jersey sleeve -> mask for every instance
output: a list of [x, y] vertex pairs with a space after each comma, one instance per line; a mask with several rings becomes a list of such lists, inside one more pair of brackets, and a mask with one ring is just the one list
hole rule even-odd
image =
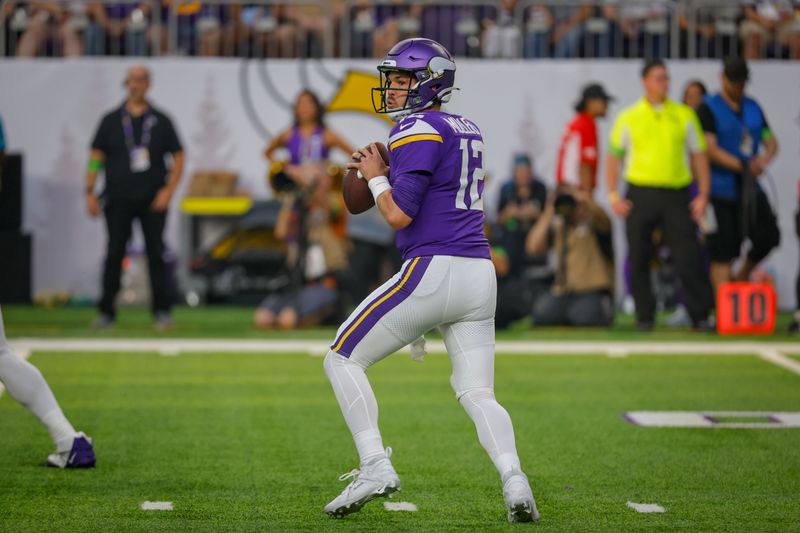
[[442, 136], [434, 126], [424, 120], [411, 116], [394, 127], [389, 140], [391, 185], [393, 199], [400, 209], [412, 219], [416, 216], [429, 185], [430, 179], [439, 163], [444, 140]]
[[706, 152], [707, 149], [707, 145], [703, 131], [696, 113], [691, 108], [690, 107], [687, 114], [686, 127], [686, 143], [688, 150], [692, 153], [699, 153]]
[[111, 115], [106, 115], [101, 121], [96, 132], [91, 144], [91, 148], [95, 149], [107, 154], [108, 152], [108, 142], [111, 131]]
[[628, 151], [630, 143], [630, 133], [626, 118], [626, 114], [624, 112], [617, 116], [613, 126], [609, 141], [609, 152], [617, 157], [624, 157], [625, 153]]
[[761, 130], [761, 140], [763, 141], [773, 137], [773, 134], [767, 120], [766, 115], [760, 105], [757, 104], [759, 109], [762, 121]]
[[165, 122], [165, 133], [166, 149], [169, 153], [173, 153], [181, 152], [183, 149], [176, 131], [171, 120], [166, 115], [162, 115]]
[[0, 152], [4, 152], [6, 148], [6, 142], [4, 133], [2, 120], [0, 118]]
[[710, 108], [707, 103], [702, 103], [697, 110], [697, 115], [701, 125], [704, 132], [709, 133], [716, 134], [716, 120]]
[[598, 154], [597, 139], [596, 130], [593, 124], [587, 122], [583, 124], [580, 130], [580, 159], [581, 163], [585, 163], [594, 166], [597, 164]]

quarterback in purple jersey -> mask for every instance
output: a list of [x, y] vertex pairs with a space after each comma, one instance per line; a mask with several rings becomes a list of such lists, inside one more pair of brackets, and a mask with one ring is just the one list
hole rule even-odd
[[414, 38], [396, 44], [378, 66], [382, 86], [372, 91], [376, 112], [387, 113], [397, 123], [388, 138], [389, 168], [385, 165], [374, 144], [353, 155], [358, 161], [347, 165], [358, 170], [367, 181], [380, 213], [397, 232], [397, 245], [405, 259], [401, 271], [365, 299], [339, 329], [323, 364], [359, 453], [360, 467], [339, 478], [353, 480], [324, 510], [336, 518], [358, 511], [370, 500], [399, 491], [401, 482], [390, 460], [391, 448], [385, 448], [378, 427], [378, 406], [365, 372], [368, 367], [409, 344], [415, 359], [424, 354], [424, 333], [437, 328], [442, 335], [452, 363], [451, 383], [457, 398], [476, 426], [479, 440], [498, 470], [510, 522], [537, 520], [539, 515], [529, 483], [520, 466], [511, 418], [494, 397], [494, 317], [496, 301], [496, 278], [483, 228], [483, 141], [479, 128], [469, 119], [440, 110], [454, 89], [456, 64], [449, 52], [434, 40]]

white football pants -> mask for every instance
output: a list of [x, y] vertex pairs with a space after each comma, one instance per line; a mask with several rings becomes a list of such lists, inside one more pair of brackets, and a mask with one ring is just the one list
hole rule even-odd
[[1, 310], [0, 312], [0, 381], [7, 388], [10, 395], [39, 419], [47, 428], [56, 446], [58, 452], [69, 451], [76, 432], [64, 415], [47, 383], [38, 369], [31, 364], [19, 358], [12, 353], [6, 339]]
[[434, 328], [441, 332], [452, 363], [451, 384], [459, 401], [475, 424], [480, 441], [502, 475], [508, 470], [519, 467], [510, 417], [503, 407], [498, 404], [493, 393], [494, 369], [494, 315], [496, 304], [496, 279], [493, 265], [490, 260], [448, 256], [417, 257], [405, 262], [401, 271], [366, 298], [339, 329], [324, 363], [326, 373], [330, 380], [346, 421], [353, 435], [362, 462], [384, 453], [378, 426], [378, 411], [376, 399], [364, 372], [368, 367], [402, 348]]

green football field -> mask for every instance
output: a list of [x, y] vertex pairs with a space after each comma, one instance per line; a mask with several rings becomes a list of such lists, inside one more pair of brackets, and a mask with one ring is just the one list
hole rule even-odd
[[[541, 354], [498, 354], [495, 392], [514, 420], [519, 453], [533, 484], [542, 518], [538, 524], [507, 524], [498, 477], [449, 386], [449, 360], [435, 353], [421, 364], [398, 352], [368, 372], [379, 401], [381, 427], [404, 485], [391, 501], [415, 503], [418, 512], [386, 511], [381, 500], [370, 503], [362, 512], [338, 521], [326, 517], [321, 508], [345, 486], [336, 477], [356, 466], [356, 453], [322, 369], [322, 359], [306, 353], [184, 353], [168, 357], [154, 353], [33, 351], [30, 360], [43, 371], [71, 421], [94, 438], [99, 465], [91, 471], [58, 471], [43, 466], [51, 445], [43, 427], [4, 392], [0, 403], [0, 531], [518, 531], [800, 531], [800, 429], [648, 428], [629, 424], [622, 414], [635, 410], [736, 411], [800, 411], [800, 375], [756, 356], [710, 353], [703, 349], [687, 355], [632, 354], [628, 356]], [[70, 328], [63, 311], [51, 314], [3, 307], [12, 344], [51, 326], [51, 339]], [[194, 314], [187, 310], [182, 317], [198, 327], [207, 319], [209, 330], [223, 329], [224, 313]], [[713, 337], [657, 332], [658, 344], [677, 340], [718, 346]], [[120, 324], [116, 336], [149, 329], [145, 313], [138, 313]], [[173, 511], [144, 511], [139, 508], [144, 501], [173, 501]], [[636, 513], [625, 502], [659, 504], [665, 513]], [[605, 340], [645, 340], [624, 329], [601, 334]], [[504, 334], [506, 340], [536, 340], [528, 330]], [[544, 332], [545, 340], [571, 340], [569, 332]], [[334, 333], [323, 329], [304, 334], [322, 340]], [[239, 327], [244, 337], [260, 336], [245, 325]], [[574, 336], [591, 339], [600, 332], [583, 331]]]

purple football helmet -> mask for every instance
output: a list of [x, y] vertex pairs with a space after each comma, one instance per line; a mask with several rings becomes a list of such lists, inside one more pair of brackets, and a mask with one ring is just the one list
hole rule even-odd
[[[407, 116], [425, 109], [433, 105], [448, 102], [454, 87], [456, 66], [452, 56], [445, 47], [433, 40], [422, 38], [410, 38], [397, 43], [387, 54], [378, 67], [380, 77], [381, 87], [373, 88], [372, 96], [375, 112], [388, 114], [392, 120], [398, 121]], [[408, 94], [405, 104], [402, 108], [389, 108], [387, 102], [387, 93], [389, 89], [388, 75], [393, 72], [409, 73], [413, 78], [409, 89], [391, 89], [395, 91], [405, 90]]]

